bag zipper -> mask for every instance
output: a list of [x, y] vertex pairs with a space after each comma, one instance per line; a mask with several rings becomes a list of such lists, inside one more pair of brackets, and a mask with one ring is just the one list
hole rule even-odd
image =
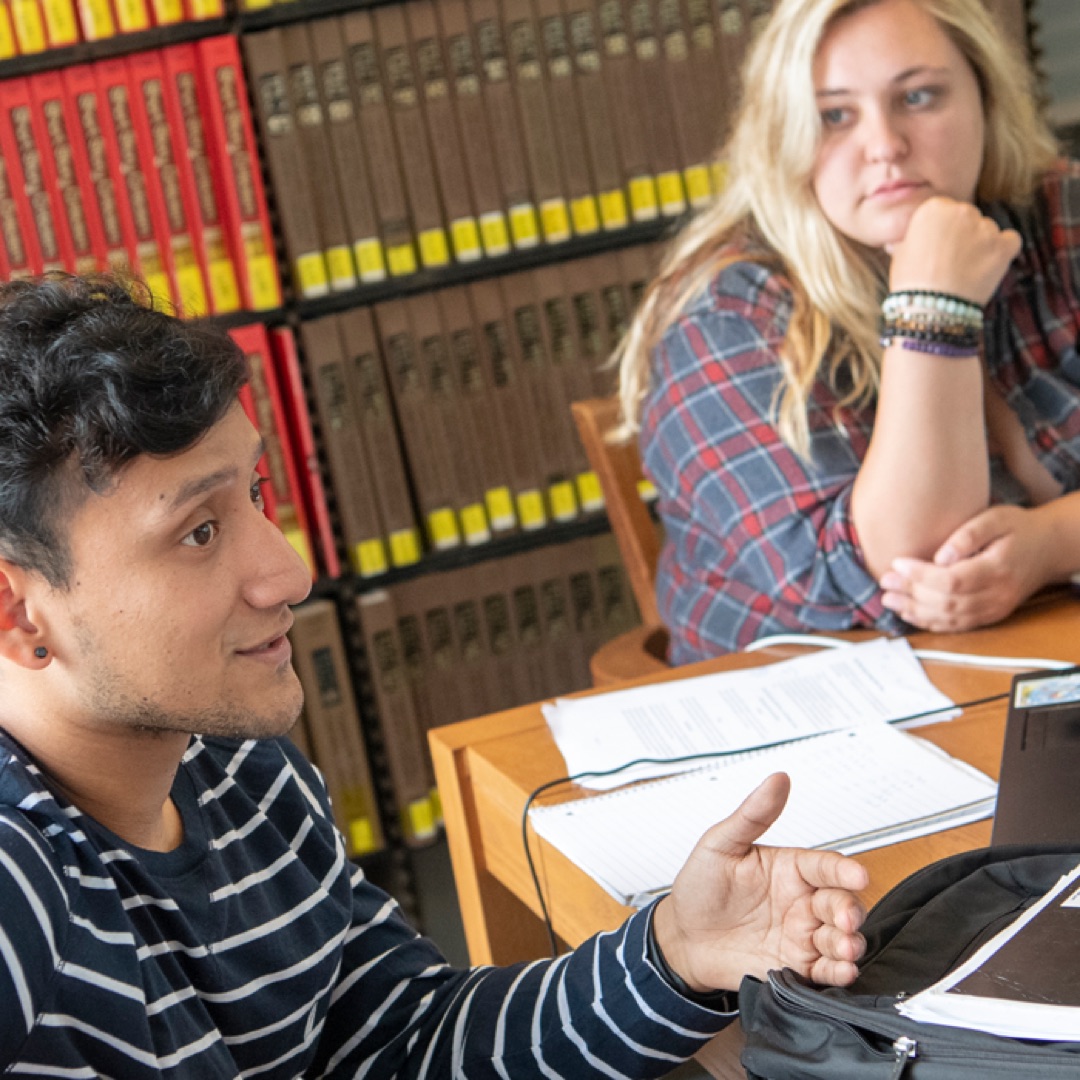
[[901, 1080], [909, 1062], [918, 1056], [918, 1042], [910, 1037], [901, 1035], [895, 1039], [892, 1045], [895, 1056], [894, 1067], [887, 1080]]

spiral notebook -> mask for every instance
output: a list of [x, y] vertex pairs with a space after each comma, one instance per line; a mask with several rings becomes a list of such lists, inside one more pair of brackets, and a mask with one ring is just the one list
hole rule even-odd
[[638, 908], [668, 889], [701, 834], [733, 811], [745, 795], [771, 772], [784, 771], [792, 778], [791, 796], [781, 818], [762, 836], [763, 844], [833, 849], [850, 854], [984, 818], [993, 814], [996, 786], [990, 778], [924, 740], [881, 723], [852, 728], [723, 757], [707, 767], [589, 797], [532, 809], [529, 816], [535, 832], [567, 856], [620, 902]]

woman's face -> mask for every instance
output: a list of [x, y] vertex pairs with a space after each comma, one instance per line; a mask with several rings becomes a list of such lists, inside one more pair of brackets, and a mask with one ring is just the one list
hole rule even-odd
[[973, 69], [937, 21], [913, 0], [881, 0], [873, 5], [837, 20], [823, 37], [814, 66], [814, 85], [823, 131], [813, 175], [813, 189], [826, 218], [839, 232], [866, 246], [879, 249], [902, 239], [915, 208], [934, 194], [971, 202], [982, 167], [985, 122], [980, 90]]

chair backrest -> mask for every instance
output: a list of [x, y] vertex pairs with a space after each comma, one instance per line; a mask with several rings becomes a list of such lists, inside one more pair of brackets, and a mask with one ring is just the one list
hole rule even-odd
[[658, 626], [661, 622], [655, 600], [655, 579], [661, 544], [656, 523], [639, 493], [639, 482], [644, 479], [636, 440], [612, 444], [606, 436], [618, 423], [618, 401], [614, 398], [598, 398], [573, 402], [571, 408], [589, 463], [599, 480], [609, 520], [617, 542], [643, 622], [647, 626]]

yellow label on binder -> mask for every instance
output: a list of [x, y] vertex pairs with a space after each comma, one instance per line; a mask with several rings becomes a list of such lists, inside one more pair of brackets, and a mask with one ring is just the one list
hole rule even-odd
[[374, 850], [376, 846], [375, 835], [371, 820], [365, 817], [351, 819], [348, 823], [348, 834], [352, 856], [361, 856]]
[[17, 55], [17, 46], [8, 6], [0, 3], [0, 60], [10, 58]]
[[243, 0], [242, 5], [243, 10], [248, 11], [261, 10], [272, 6], [275, 0]]
[[282, 300], [276, 264], [271, 254], [247, 255], [246, 263], [252, 306], [254, 310], [265, 310], [280, 307]]
[[440, 227], [425, 230], [419, 234], [418, 239], [421, 261], [424, 267], [429, 268], [443, 267], [450, 263], [450, 251], [445, 231]]
[[222, 17], [224, 14], [224, 6], [221, 0], [192, 0], [192, 15], [193, 19], [198, 20]]
[[314, 574], [314, 560], [307, 536], [299, 527], [283, 528], [283, 533], [290, 545], [302, 559], [309, 572]]
[[355, 260], [359, 273], [360, 282], [371, 283], [385, 280], [387, 271], [383, 248], [381, 240], [376, 237], [356, 241], [353, 248]]
[[472, 503], [460, 509], [460, 515], [462, 530], [466, 543], [470, 545], [484, 543], [490, 540], [491, 535], [484, 507], [481, 503]]
[[20, 53], [25, 54], [43, 51], [47, 44], [44, 24], [37, 0], [11, 0], [10, 6], [15, 35]]
[[480, 217], [480, 232], [485, 254], [490, 257], [506, 254], [510, 249], [509, 231], [504, 214], [500, 211], [485, 212]]
[[182, 316], [188, 318], [200, 317], [208, 313], [208, 305], [204, 279], [200, 268], [197, 263], [191, 262], [185, 265], [177, 258], [175, 269], [175, 276]]
[[598, 231], [600, 226], [599, 212], [596, 200], [592, 194], [571, 200], [570, 207], [570, 212], [573, 230], [576, 235], [589, 235]]
[[164, 271], [148, 270], [143, 262], [143, 278], [155, 301], [162, 303], [168, 308], [173, 306], [174, 301], [168, 277]]
[[666, 216], [674, 216], [686, 211], [686, 199], [681, 174], [675, 170], [661, 174], [657, 178], [657, 187], [661, 211]]
[[561, 198], [545, 200], [540, 206], [540, 216], [544, 238], [547, 243], [558, 243], [569, 239], [571, 234], [568, 208], [565, 200]]
[[411, 242], [388, 247], [386, 254], [390, 274], [395, 277], [407, 275], [416, 272], [417, 268], [416, 256]]
[[430, 798], [432, 813], [437, 824], [442, 826], [444, 819], [440, 793], [437, 787], [433, 787], [430, 792]]
[[460, 262], [467, 262], [474, 261], [482, 257], [483, 251], [481, 244], [480, 231], [477, 221], [470, 216], [456, 219], [450, 223], [450, 232], [455, 258]]
[[79, 7], [79, 13], [84, 39], [88, 41], [98, 40], [115, 36], [116, 29], [109, 0], [80, 0]]
[[79, 39], [78, 25], [72, 0], [42, 0], [47, 39], [51, 48], [75, 44]]
[[605, 230], [621, 229], [627, 226], [629, 220], [627, 210], [626, 197], [621, 189], [615, 189], [608, 192], [602, 193], [599, 198], [601, 223]]
[[410, 802], [403, 812], [403, 823], [406, 837], [415, 840], [425, 840], [434, 837], [437, 831], [437, 823], [429, 796]]
[[654, 484], [648, 478], [641, 478], [637, 483], [637, 489], [639, 496], [643, 501], [648, 502], [655, 500], [658, 496], [658, 492]]
[[325, 259], [322, 252], [310, 252], [298, 257], [295, 262], [295, 274], [297, 286], [302, 298], [313, 298], [327, 295], [329, 291], [329, 283]]
[[729, 180], [729, 166], [724, 162], [716, 162], [711, 167], [712, 181], [714, 189], [718, 194], [723, 192], [726, 188]]
[[131, 32], [144, 30], [150, 27], [150, 15], [145, 0], [115, 0], [115, 5], [117, 24], [121, 32]]
[[160, 26], [174, 24], [184, 20], [184, 9], [182, 0], [151, 0], [151, 5], [156, 25]]
[[352, 561], [354, 570], [360, 577], [369, 577], [378, 575], [387, 571], [388, 567], [385, 548], [382, 540], [378, 538], [372, 538], [354, 545]]
[[414, 564], [421, 558], [421, 547], [419, 534], [415, 528], [408, 528], [395, 531], [389, 535], [389, 539], [391, 562], [396, 568]]
[[212, 306], [214, 314], [224, 314], [238, 310], [241, 302], [239, 288], [235, 268], [230, 258], [226, 255], [208, 260], [208, 282]]
[[427, 519], [429, 535], [434, 549], [441, 550], [458, 546], [461, 539], [454, 510], [448, 507], [442, 507], [430, 512]]
[[539, 242], [539, 230], [535, 208], [532, 204], [524, 203], [510, 208], [509, 214], [511, 235], [516, 247], [533, 247]]
[[517, 521], [510, 489], [505, 486], [488, 490], [485, 494], [485, 503], [492, 528], [497, 531], [502, 531], [514, 527]]
[[629, 181], [630, 203], [631, 213], [635, 221], [645, 221], [655, 219], [659, 213], [656, 186], [652, 176], [642, 175], [633, 178]]
[[336, 291], [345, 291], [357, 287], [357, 278], [351, 250], [349, 246], [341, 245], [326, 249], [325, 254], [331, 288]]
[[553, 518], [558, 521], [568, 521], [576, 517], [578, 513], [578, 506], [573, 484], [569, 481], [561, 481], [550, 485], [548, 492]]
[[603, 508], [605, 504], [601, 486], [597, 474], [591, 470], [579, 474], [576, 478], [579, 499], [583, 508], [588, 511], [595, 511]]
[[683, 173], [688, 197], [691, 205], [696, 207], [708, 202], [712, 196], [712, 190], [709, 167], [705, 165], [699, 165], [686, 168]]
[[546, 524], [546, 513], [542, 496], [540, 490], [530, 490], [518, 494], [516, 498], [518, 517], [524, 529], [536, 529]]

